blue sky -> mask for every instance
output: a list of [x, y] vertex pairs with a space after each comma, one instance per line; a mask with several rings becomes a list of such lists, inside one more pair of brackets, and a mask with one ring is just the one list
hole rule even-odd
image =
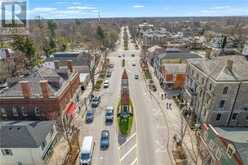
[[57, 18], [88, 18], [97, 17], [99, 12], [102, 17], [133, 17], [166, 16], [248, 16], [248, 0], [28, 0], [28, 8], [29, 18], [33, 18], [39, 16], [52, 19]]

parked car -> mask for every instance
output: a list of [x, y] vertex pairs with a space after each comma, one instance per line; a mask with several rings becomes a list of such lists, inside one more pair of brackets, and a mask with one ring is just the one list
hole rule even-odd
[[112, 123], [114, 118], [114, 108], [112, 106], [108, 106], [106, 109], [105, 118], [105, 122], [108, 123]]
[[109, 146], [109, 134], [110, 134], [108, 130], [102, 130], [101, 133], [100, 148], [103, 150], [107, 149]]
[[132, 63], [132, 66], [136, 66], [136, 64], [134, 63]]
[[109, 86], [109, 81], [107, 80], [105, 80], [103, 86], [104, 88], [108, 88]]
[[121, 55], [118, 55], [119, 58], [121, 58]]
[[133, 57], [135, 57], [135, 54], [130, 55]]
[[111, 71], [107, 71], [106, 75], [107, 77], [111, 77]]
[[139, 79], [139, 75], [137, 74], [135, 74], [134, 77], [135, 79]]
[[80, 151], [80, 155], [79, 157], [80, 161], [80, 165], [89, 165], [91, 164], [94, 147], [94, 143], [93, 138], [92, 136], [87, 136], [85, 137], [84, 138]]
[[94, 96], [92, 99], [91, 103], [91, 107], [95, 108], [99, 106], [97, 105], [99, 105], [101, 101], [101, 97], [99, 96]]
[[93, 111], [87, 111], [86, 114], [86, 118], [85, 116], [86, 123], [89, 123], [93, 122], [94, 116], [94, 115]]

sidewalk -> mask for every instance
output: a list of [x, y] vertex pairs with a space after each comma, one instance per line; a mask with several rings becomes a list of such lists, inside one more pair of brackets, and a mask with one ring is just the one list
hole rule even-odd
[[171, 112], [167, 113], [167, 115], [169, 120], [177, 120], [178, 122], [176, 126], [175, 124], [173, 129], [173, 123], [171, 123], [171, 134], [170, 141], [172, 149], [173, 149], [174, 146], [172, 145], [173, 141], [173, 138], [174, 134], [179, 133], [180, 133], [180, 128], [181, 120], [183, 119], [183, 123], [186, 124], [187, 124], [187, 129], [183, 142], [183, 148], [184, 148], [188, 159], [188, 163], [190, 164], [194, 164], [194, 160], [197, 156], [198, 158], [198, 164], [200, 159], [200, 155], [198, 154], [196, 137], [194, 131], [191, 130], [187, 122], [184, 117], [182, 119], [180, 118], [181, 114], [182, 116], [181, 111], [173, 99], [165, 99], [161, 100], [161, 94], [164, 94], [164, 90], [160, 87], [160, 84], [158, 80], [154, 74], [154, 70], [148, 63], [149, 70], [153, 79], [154, 83], [155, 84], [157, 88], [157, 92], [155, 93], [154, 94], [159, 102], [164, 108], [167, 112], [166, 106], [166, 102], [167, 103], [171, 104], [171, 110], [167, 109]]

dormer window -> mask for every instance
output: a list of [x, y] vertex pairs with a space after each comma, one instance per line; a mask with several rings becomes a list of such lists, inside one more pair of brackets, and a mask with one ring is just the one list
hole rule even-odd
[[4, 108], [0, 108], [1, 116], [3, 117], [7, 117], [7, 114], [5, 109]]
[[40, 116], [40, 111], [38, 107], [35, 107], [34, 112], [35, 112], [35, 116]]
[[232, 158], [233, 154], [235, 154], [236, 151], [233, 145], [232, 144], [228, 144], [227, 150], [227, 154], [230, 159]]
[[12, 111], [14, 117], [18, 117], [18, 114], [17, 109], [18, 108], [14, 107], [13, 106]]

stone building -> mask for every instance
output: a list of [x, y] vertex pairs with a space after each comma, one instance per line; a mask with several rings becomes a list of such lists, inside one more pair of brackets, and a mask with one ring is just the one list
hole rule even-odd
[[11, 86], [0, 91], [0, 119], [3, 120], [55, 120], [67, 107], [70, 103], [78, 101], [79, 90], [80, 82], [79, 77], [79, 73], [74, 72], [72, 65], [70, 61], [68, 61], [68, 69], [62, 70], [58, 70], [42, 67], [34, 71], [29, 75], [23, 78], [18, 82], [12, 86]]
[[196, 115], [197, 121], [211, 124], [214, 126], [248, 126], [248, 71], [247, 73], [248, 65], [248, 60], [243, 56], [237, 56], [226, 56], [218, 57], [211, 59], [192, 59], [188, 60], [187, 73], [187, 81], [185, 87], [184, 97], [186, 101], [187, 105], [187, 109], [191, 112]]

